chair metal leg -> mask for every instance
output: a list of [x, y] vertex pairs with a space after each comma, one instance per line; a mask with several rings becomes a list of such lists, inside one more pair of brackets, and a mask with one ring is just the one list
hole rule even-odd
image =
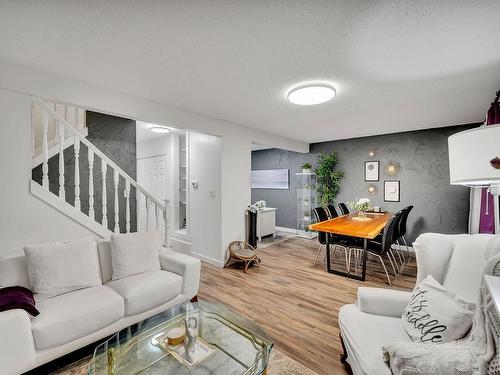
[[395, 256], [391, 249], [390, 249], [385, 253], [387, 253], [389, 258], [391, 261], [392, 266], [396, 273], [395, 276], [400, 273], [400, 265], [398, 264]]
[[402, 267], [403, 264], [404, 266], [405, 261], [404, 263], [404, 255], [403, 257], [399, 250], [399, 244], [397, 240], [396, 243], [398, 246], [398, 248], [394, 248], [395, 251], [398, 256], [399, 261]]
[[322, 248], [325, 245], [321, 244], [320, 244], [319, 248], [318, 248], [314, 264], [314, 266], [316, 266], [319, 256], [320, 253]]
[[[380, 261], [382, 265], [386, 275], [389, 284], [392, 288], [392, 285], [389, 274], [386, 267], [384, 262], [381, 256], [377, 254], [372, 253], [370, 254], [377, 256]], [[392, 265], [392, 260], [391, 263]]]
[[[398, 276], [398, 272], [396, 271], [397, 267], [395, 257], [394, 260], [394, 264], [393, 261], [391, 258], [390, 252], [386, 252], [388, 258], [390, 262], [391, 266], [392, 267], [395, 278]], [[394, 255], [391, 256], [394, 257]]]
[[406, 248], [406, 249], [408, 256], [408, 260], [410, 260], [412, 256], [411, 251], [410, 253], [409, 247], [407, 243], [406, 239], [403, 235], [403, 237], [401, 237], [402, 241], [403, 241]]
[[407, 260], [404, 253], [400, 240], [398, 240], [400, 239], [396, 240], [397, 248], [398, 256], [399, 254], [402, 259], [402, 265], [404, 265], [405, 264]]

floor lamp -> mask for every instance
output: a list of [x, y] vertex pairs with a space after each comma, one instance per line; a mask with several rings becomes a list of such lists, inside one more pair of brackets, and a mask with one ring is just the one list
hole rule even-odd
[[456, 185], [464, 185], [472, 187], [488, 187], [488, 192], [494, 196], [494, 208], [493, 212], [495, 223], [495, 233], [500, 235], [499, 195], [500, 197], [500, 124], [495, 125], [483, 126], [454, 134], [448, 138], [450, 175], [450, 183]]

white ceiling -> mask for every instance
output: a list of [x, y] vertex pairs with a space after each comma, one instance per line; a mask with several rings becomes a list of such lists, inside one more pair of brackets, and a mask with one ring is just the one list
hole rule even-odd
[[[0, 1], [0, 59], [16, 62], [231, 122], [310, 142], [481, 121], [496, 90], [500, 88], [500, 50], [498, 40], [500, 33], [500, 1], [331, 1], [275, 0], [271, 2], [255, 1], [159, 1], [90, 0], [84, 1]], [[311, 107], [296, 106], [286, 103], [285, 91], [296, 83], [325, 79], [337, 87], [337, 97], [333, 102]]]

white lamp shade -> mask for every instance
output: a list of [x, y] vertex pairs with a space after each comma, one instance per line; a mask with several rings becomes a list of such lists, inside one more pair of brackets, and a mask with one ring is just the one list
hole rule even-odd
[[496, 184], [500, 184], [500, 169], [496, 169], [491, 165], [490, 161], [500, 156], [500, 125], [491, 125], [489, 126], [483, 126], [455, 134], [448, 138], [450, 177], [450, 184], [474, 186]]

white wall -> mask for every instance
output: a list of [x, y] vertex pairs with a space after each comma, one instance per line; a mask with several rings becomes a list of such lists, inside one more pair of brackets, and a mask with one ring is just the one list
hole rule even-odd
[[[190, 131], [188, 136], [189, 142], [189, 178], [188, 187], [190, 196], [189, 201], [189, 234], [191, 245], [191, 254], [212, 264], [223, 267], [223, 263], [220, 257], [221, 241], [221, 233], [220, 228], [221, 224], [221, 141], [220, 137], [208, 135]], [[197, 186], [193, 186], [193, 181], [197, 181]]]
[[172, 150], [171, 140], [172, 138], [172, 134], [168, 134], [152, 139], [140, 142], [137, 143], [136, 155], [137, 159], [152, 157], [165, 154], [169, 154], [169, 157]]
[[[23, 93], [32, 94], [56, 101], [82, 106], [92, 110], [157, 124], [174, 125], [178, 128], [189, 129], [220, 136], [222, 144], [222, 202], [221, 235], [222, 241], [221, 260], [229, 241], [239, 238], [244, 238], [245, 229], [244, 222], [244, 211], [251, 199], [250, 177], [251, 163], [251, 142], [268, 145], [273, 147], [300, 152], [308, 152], [309, 144], [236, 125], [197, 114], [181, 110], [159, 103], [125, 95], [79, 81], [9, 63], [0, 60], [0, 88], [8, 89]], [[0, 170], [2, 174], [9, 172], [9, 168]], [[27, 189], [27, 180], [23, 186]], [[28, 162], [24, 168], [28, 168]]]
[[95, 236], [92, 232], [29, 193], [31, 157], [31, 100], [29, 96], [3, 90], [0, 90], [0, 127], [1, 131], [0, 140], [0, 257], [22, 252], [22, 245], [88, 236]]

